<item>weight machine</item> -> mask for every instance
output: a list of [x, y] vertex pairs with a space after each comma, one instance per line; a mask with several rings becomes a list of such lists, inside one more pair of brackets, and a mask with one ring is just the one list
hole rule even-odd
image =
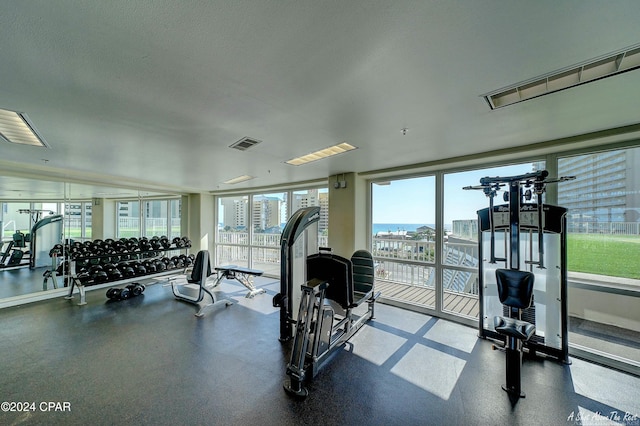
[[280, 307], [280, 342], [289, 341], [293, 336], [293, 325], [296, 324], [298, 311], [302, 291], [299, 284], [307, 282], [307, 257], [318, 252], [318, 222], [320, 218], [320, 207], [314, 206], [297, 210], [289, 219], [286, 224], [281, 237], [281, 257], [280, 292], [274, 296], [272, 302], [274, 307]]
[[[306, 380], [314, 377], [333, 353], [340, 348], [369, 320], [373, 318], [375, 302], [381, 292], [374, 293], [374, 267], [372, 255], [364, 250], [357, 250], [350, 259], [332, 254], [325, 249], [316, 254], [311, 255], [306, 258], [308, 279], [301, 286], [301, 295], [295, 335], [290, 360], [287, 366], [287, 379], [284, 384], [284, 388], [288, 393], [303, 398], [308, 395], [308, 390], [303, 385]], [[367, 303], [367, 310], [362, 312], [357, 308]]]
[[30, 249], [30, 267], [35, 268], [51, 264], [50, 250], [57, 244], [61, 243], [63, 239], [63, 215], [50, 215], [38, 220], [33, 226], [31, 230]]
[[[549, 178], [546, 169], [526, 174], [506, 177], [485, 177], [480, 179], [480, 185], [463, 187], [468, 190], [482, 190], [489, 199], [489, 207], [478, 211], [479, 271], [479, 337], [505, 340], [506, 366], [506, 384], [502, 388], [513, 396], [524, 397], [519, 379], [523, 346], [532, 354], [538, 352], [568, 363], [566, 237], [566, 208], [542, 203], [547, 184], [571, 180], [576, 177]], [[503, 190], [506, 204], [494, 205], [494, 197]]]

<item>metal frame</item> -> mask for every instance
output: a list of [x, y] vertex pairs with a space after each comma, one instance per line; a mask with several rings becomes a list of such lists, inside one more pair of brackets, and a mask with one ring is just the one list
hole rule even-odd
[[[489, 198], [490, 207], [477, 212], [479, 223], [478, 230], [479, 252], [480, 263], [479, 268], [479, 313], [478, 332], [480, 338], [490, 338], [503, 341], [504, 337], [496, 332], [484, 328], [484, 270], [483, 233], [487, 231], [486, 223], [490, 231], [490, 263], [504, 262], [511, 269], [520, 269], [520, 236], [521, 228], [537, 229], [538, 235], [538, 261], [531, 260], [524, 262], [529, 265], [536, 265], [541, 269], [545, 269], [543, 257], [544, 253], [544, 232], [560, 234], [560, 319], [561, 349], [548, 346], [533, 339], [523, 344], [531, 352], [540, 352], [555, 358], [564, 363], [569, 363], [568, 350], [568, 336], [567, 275], [566, 262], [567, 258], [566, 229], [566, 209], [560, 207], [542, 203], [542, 194], [547, 183], [553, 183], [574, 178], [547, 179], [548, 174], [545, 170], [528, 174], [510, 177], [482, 178], [480, 187], [465, 187], [465, 189], [482, 189]], [[495, 255], [495, 227], [494, 214], [505, 210], [505, 205], [494, 206], [493, 201], [499, 186], [509, 184], [509, 202], [508, 207], [509, 217], [508, 236], [508, 257], [498, 259]], [[535, 225], [521, 225], [520, 217], [523, 212], [532, 211], [533, 207], [530, 203], [521, 203], [522, 194], [521, 187], [523, 182], [533, 185], [537, 195], [535, 206], [537, 220]]]
[[[289, 340], [293, 337], [293, 326], [296, 322], [294, 302], [301, 290], [293, 283], [295, 269], [306, 267], [306, 258], [309, 253], [302, 253], [302, 256], [295, 256], [294, 247], [300, 238], [307, 238], [311, 240], [306, 242], [305, 252], [312, 244], [317, 250], [317, 223], [320, 219], [320, 207], [315, 206], [300, 209], [290, 216], [281, 235], [281, 255], [280, 292], [273, 299], [273, 307], [280, 307], [280, 336], [279, 340], [283, 342]], [[301, 274], [306, 278], [306, 268]], [[308, 232], [312, 225], [316, 226], [311, 228], [315, 232]], [[302, 259], [297, 262], [293, 259]]]

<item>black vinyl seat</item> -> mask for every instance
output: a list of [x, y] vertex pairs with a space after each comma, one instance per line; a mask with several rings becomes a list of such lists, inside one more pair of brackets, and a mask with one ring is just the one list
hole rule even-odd
[[494, 319], [494, 327], [497, 333], [507, 336], [513, 337], [519, 340], [528, 341], [535, 332], [535, 326], [532, 324], [527, 322], [506, 317], [500, 317], [496, 316]]
[[509, 308], [509, 317], [499, 316], [494, 317], [494, 325], [496, 332], [506, 337], [505, 351], [506, 355], [506, 384], [503, 389], [514, 396], [521, 397], [525, 396], [521, 389], [521, 376], [520, 372], [522, 359], [522, 343], [530, 339], [536, 331], [534, 324], [521, 320], [521, 311], [530, 307], [533, 300], [534, 274], [527, 271], [504, 269], [497, 269], [495, 273], [499, 299], [501, 303]]
[[[509, 308], [512, 315], [511, 317], [504, 317], [498, 316], [494, 317], [494, 326], [497, 332], [501, 334], [525, 341], [529, 339], [535, 332], [535, 326], [528, 322], [520, 320], [517, 314], [520, 310], [529, 308], [532, 302], [534, 281], [534, 276], [531, 272], [515, 270], [501, 269], [497, 269], [496, 274], [498, 293], [501, 303]], [[516, 313], [516, 319], [512, 316]]]

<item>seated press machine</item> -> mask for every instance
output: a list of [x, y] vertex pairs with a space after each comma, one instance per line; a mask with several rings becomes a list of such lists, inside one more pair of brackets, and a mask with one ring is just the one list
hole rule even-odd
[[[479, 271], [479, 289], [480, 309], [479, 336], [505, 340], [506, 368], [506, 384], [501, 387], [510, 394], [518, 398], [526, 396], [521, 389], [521, 366], [523, 344], [532, 353], [540, 352], [568, 363], [566, 245], [566, 209], [543, 203], [542, 197], [547, 184], [570, 180], [576, 177], [549, 178], [546, 170], [506, 177], [481, 177], [479, 186], [467, 186], [462, 189], [482, 190], [489, 199], [489, 208], [478, 211], [478, 233], [480, 266]], [[507, 204], [494, 206], [494, 196], [507, 185], [504, 197]]]

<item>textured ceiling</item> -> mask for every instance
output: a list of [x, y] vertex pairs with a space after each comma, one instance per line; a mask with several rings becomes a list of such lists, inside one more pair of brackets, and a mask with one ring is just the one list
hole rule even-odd
[[[296, 1], [268, 0], [240, 1], [36, 1], [32, 1], [4, 2], [0, 8], [0, 108], [25, 112], [52, 148], [46, 149], [0, 143], [0, 173], [11, 177], [0, 180], [0, 197], [11, 197], [12, 177], [88, 182], [86, 191], [106, 185], [161, 192], [193, 192], [240, 189], [319, 179], [338, 173], [375, 170], [524, 145], [640, 123], [640, 70], [493, 111], [479, 95], [639, 43], [640, 11], [637, 0], [608, 2], [583, 0], [495, 1], [406, 1], [402, 0]], [[283, 161], [343, 141], [356, 145], [358, 150], [304, 166], [289, 166]], [[247, 135], [263, 142], [244, 153], [227, 147]], [[243, 173], [257, 178], [233, 187], [222, 182]]]

